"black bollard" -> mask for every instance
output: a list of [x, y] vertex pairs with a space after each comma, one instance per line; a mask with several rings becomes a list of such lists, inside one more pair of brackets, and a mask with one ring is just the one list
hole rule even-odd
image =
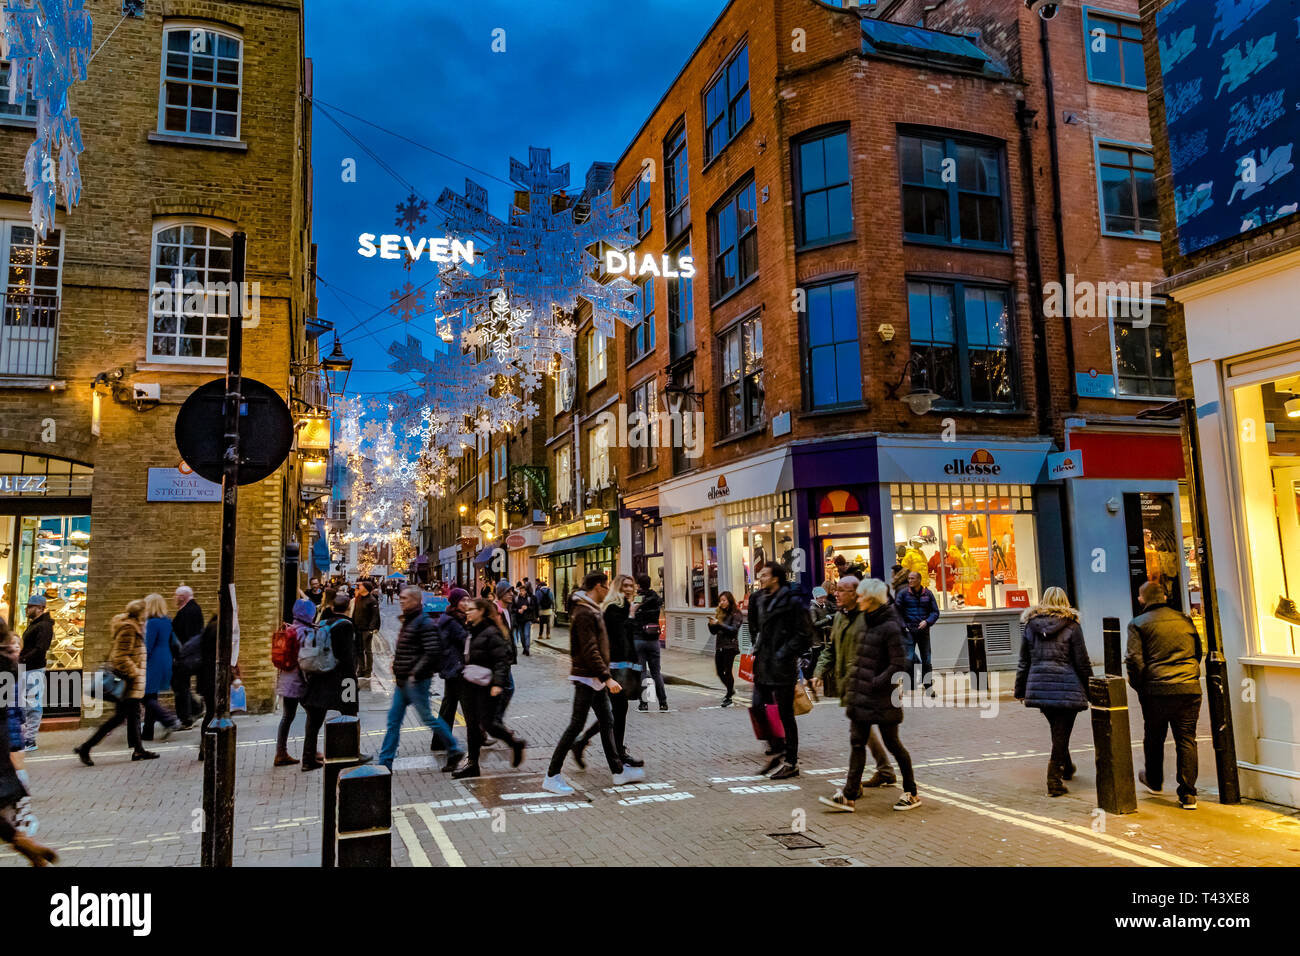
[[1121, 641], [1120, 619], [1113, 617], [1105, 617], [1103, 623], [1104, 672], [1107, 675], [1122, 676], [1123, 648]]
[[235, 722], [229, 716], [212, 719], [201, 743], [204, 762], [203, 819], [205, 829], [201, 855], [201, 865], [205, 867], [231, 867], [233, 862], [234, 806], [234, 773], [237, 739]]
[[1119, 814], [1134, 812], [1137, 808], [1126, 687], [1123, 678], [1113, 675], [1090, 678], [1088, 689], [1090, 699], [1096, 760], [1096, 781], [1098, 806], [1108, 813]]
[[980, 675], [987, 673], [987, 660], [985, 642], [983, 631], [983, 625], [979, 623], [967, 624], [967, 638], [969, 670], [977, 693], [981, 688]]
[[391, 867], [391, 773], [385, 766], [371, 764], [345, 770], [339, 775], [337, 783], [337, 821], [336, 866], [341, 867]]
[[330, 868], [335, 867], [335, 851], [337, 820], [337, 781], [342, 772], [359, 764], [360, 748], [360, 726], [358, 717], [341, 715], [329, 719], [325, 725], [325, 764], [323, 770], [323, 790], [321, 867]]

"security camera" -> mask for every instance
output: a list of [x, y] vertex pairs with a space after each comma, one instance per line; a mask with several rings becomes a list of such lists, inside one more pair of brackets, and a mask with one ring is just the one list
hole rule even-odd
[[1054, 2], [1043, 2], [1043, 0], [1025, 0], [1025, 5], [1027, 9], [1036, 10], [1040, 18], [1044, 20], [1050, 20], [1056, 17], [1059, 11], [1059, 4]]

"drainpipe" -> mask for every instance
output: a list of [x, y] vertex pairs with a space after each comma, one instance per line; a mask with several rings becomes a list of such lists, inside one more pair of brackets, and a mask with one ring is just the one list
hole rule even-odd
[[[1059, 146], [1057, 127], [1057, 113], [1048, 26], [1048, 21], [1039, 18], [1040, 43], [1042, 52], [1044, 81], [1048, 119], [1047, 130], [1048, 134], [1053, 198], [1052, 218], [1058, 255], [1058, 280], [1064, 293], [1067, 286], [1066, 277], [1066, 251], [1063, 224], [1063, 204], [1060, 171]], [[1073, 303], [1066, 303], [1063, 321], [1068, 380], [1068, 392], [1071, 411], [1078, 408], [1078, 400], [1072, 322]]]

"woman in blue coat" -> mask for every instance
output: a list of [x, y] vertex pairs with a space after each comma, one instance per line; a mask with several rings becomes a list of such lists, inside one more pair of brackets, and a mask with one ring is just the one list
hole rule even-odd
[[159, 594], [150, 594], [145, 599], [145, 618], [146, 675], [143, 702], [144, 714], [142, 740], [154, 740], [154, 723], [163, 724], [162, 739], [166, 739], [173, 731], [180, 729], [180, 722], [174, 713], [168, 710], [159, 703], [160, 692], [171, 687], [172, 671], [172, 653], [171, 649], [172, 621], [168, 615], [166, 600]]
[[1015, 697], [1027, 706], [1041, 709], [1051, 728], [1052, 746], [1047, 782], [1049, 796], [1057, 797], [1069, 792], [1063, 782], [1072, 779], [1076, 768], [1069, 756], [1069, 739], [1077, 714], [1088, 709], [1087, 686], [1092, 670], [1079, 621], [1079, 612], [1071, 607], [1064, 591], [1057, 587], [1048, 587], [1038, 607], [1027, 609], [1022, 616], [1024, 632], [1015, 684]]

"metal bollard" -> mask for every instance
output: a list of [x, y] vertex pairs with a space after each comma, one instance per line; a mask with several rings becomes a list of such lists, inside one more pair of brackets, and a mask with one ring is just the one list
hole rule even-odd
[[337, 814], [336, 863], [337, 867], [391, 867], [391, 790], [392, 780], [390, 771], [382, 765], [365, 765], [345, 770], [339, 775], [337, 783]]
[[1088, 688], [1091, 710], [1095, 751], [1098, 806], [1110, 814], [1132, 813], [1137, 810], [1126, 688], [1123, 678], [1112, 675], [1090, 678]]
[[987, 674], [987, 659], [985, 641], [983, 634], [983, 625], [979, 623], [967, 624], [967, 639], [969, 668], [976, 691], [980, 691], [980, 674]]
[[234, 794], [237, 735], [235, 722], [229, 717], [212, 719], [200, 743], [204, 761], [203, 812], [204, 828], [201, 855], [201, 864], [204, 868], [233, 866]]
[[358, 717], [339, 715], [325, 722], [325, 757], [323, 790], [321, 866], [327, 868], [335, 867], [335, 852], [337, 813], [337, 781], [342, 772], [359, 764], [360, 750], [360, 725]]
[[1103, 621], [1103, 629], [1104, 671], [1106, 675], [1122, 676], [1123, 653], [1121, 641], [1120, 619], [1113, 617], [1105, 617]]

